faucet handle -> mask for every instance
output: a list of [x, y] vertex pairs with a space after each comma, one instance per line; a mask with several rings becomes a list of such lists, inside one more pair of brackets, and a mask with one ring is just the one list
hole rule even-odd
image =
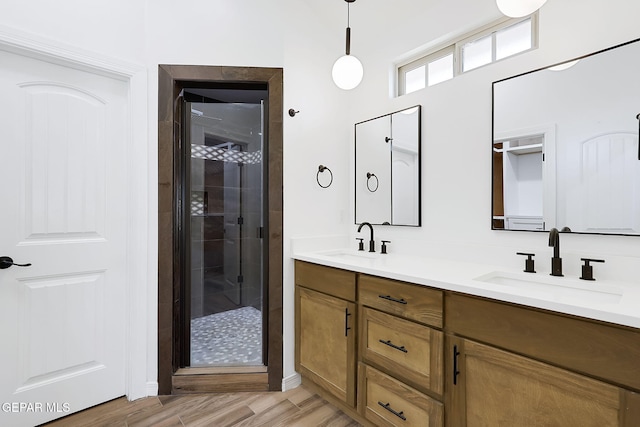
[[381, 254], [387, 254], [387, 243], [391, 243], [391, 241], [385, 240], [381, 240], [382, 245], [381, 248]]
[[526, 256], [528, 257], [526, 261], [525, 262], [525, 268], [524, 272], [531, 273], [535, 273], [534, 262], [533, 258], [535, 255], [534, 253], [530, 253], [518, 252], [515, 254], [520, 255]]
[[603, 263], [606, 261], [601, 259], [597, 259], [581, 258], [581, 261], [585, 262], [584, 263], [582, 267], [582, 275], [579, 279], [593, 281], [596, 279], [593, 276], [593, 268], [590, 264], [590, 262], [596, 262]]
[[358, 247], [358, 251], [364, 251], [364, 247], [363, 238], [356, 238], [356, 240], [359, 240]]

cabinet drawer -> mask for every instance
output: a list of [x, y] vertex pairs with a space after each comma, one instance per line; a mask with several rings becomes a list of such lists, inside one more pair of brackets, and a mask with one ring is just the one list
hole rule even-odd
[[360, 316], [361, 321], [360, 346], [360, 353], [364, 361], [376, 366], [385, 372], [423, 391], [430, 391], [441, 396], [443, 391], [443, 336], [442, 332], [414, 322], [406, 320], [366, 307], [361, 307]]
[[383, 426], [402, 426], [443, 427], [443, 406], [440, 402], [436, 401], [393, 378], [361, 362], [359, 369], [360, 386], [359, 391], [359, 410], [363, 416], [376, 425]]
[[301, 286], [351, 301], [355, 301], [356, 297], [356, 273], [335, 268], [299, 261], [295, 261], [295, 284]]
[[362, 305], [369, 306], [388, 313], [403, 317], [440, 328], [442, 327], [443, 296], [442, 291], [383, 278], [365, 275], [361, 275], [358, 280], [359, 292], [359, 300]]

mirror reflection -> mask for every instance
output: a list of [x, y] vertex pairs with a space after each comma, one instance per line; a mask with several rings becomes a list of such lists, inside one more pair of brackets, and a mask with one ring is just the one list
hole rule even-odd
[[368, 222], [372, 224], [391, 225], [420, 226], [420, 140], [421, 106], [416, 106], [355, 124], [355, 223]]
[[634, 41], [573, 61], [495, 82], [493, 86], [493, 175], [492, 228], [511, 230], [548, 230], [567, 226], [574, 232], [586, 233], [635, 235], [640, 234], [640, 143], [638, 139], [638, 115], [640, 106], [640, 42]]

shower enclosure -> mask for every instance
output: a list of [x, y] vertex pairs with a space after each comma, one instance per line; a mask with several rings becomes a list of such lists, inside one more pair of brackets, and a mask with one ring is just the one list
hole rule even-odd
[[184, 279], [183, 336], [182, 366], [199, 367], [266, 365], [264, 346], [266, 341], [263, 330], [265, 258], [263, 239], [265, 223], [263, 190], [265, 182], [263, 164], [264, 142], [263, 135], [265, 107], [259, 90], [252, 92], [252, 99], [247, 102], [227, 102], [220, 99], [231, 91], [184, 90], [182, 168], [184, 172], [182, 189], [183, 235], [186, 252]]

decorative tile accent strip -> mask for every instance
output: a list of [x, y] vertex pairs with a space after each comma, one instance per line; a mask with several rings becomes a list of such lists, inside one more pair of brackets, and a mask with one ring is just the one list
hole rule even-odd
[[261, 150], [250, 152], [234, 150], [230, 150], [226, 147], [204, 146], [205, 145], [191, 144], [191, 157], [208, 160], [214, 160], [237, 163], [252, 164], [257, 164], [262, 162], [262, 154]]
[[205, 202], [206, 192], [192, 191], [191, 196], [191, 215], [193, 216], [206, 215]]

